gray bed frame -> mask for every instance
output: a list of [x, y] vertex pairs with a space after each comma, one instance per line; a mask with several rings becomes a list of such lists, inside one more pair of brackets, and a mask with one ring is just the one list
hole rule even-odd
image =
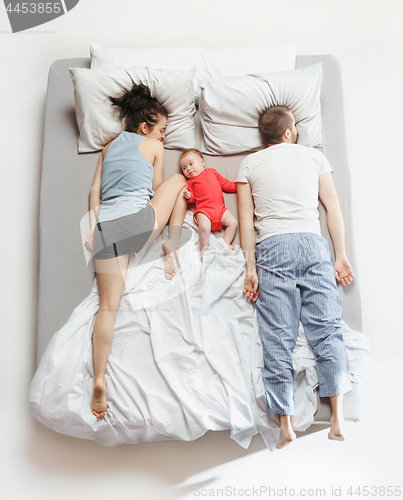
[[[93, 267], [87, 267], [81, 244], [80, 220], [88, 212], [88, 197], [99, 153], [78, 154], [77, 141], [78, 133], [74, 105], [73, 87], [69, 74], [69, 67], [90, 68], [90, 58], [57, 60], [50, 68], [45, 117], [40, 204], [40, 265], [37, 346], [37, 359], [38, 363], [50, 339], [67, 321], [74, 308], [90, 293], [95, 276]], [[343, 319], [352, 329], [362, 332], [361, 302], [354, 235], [349, 164], [348, 159], [344, 118], [341, 73], [337, 60], [332, 55], [297, 56], [297, 68], [322, 63], [324, 73], [321, 92], [321, 99], [323, 126], [323, 151], [334, 169], [333, 175], [345, 220], [347, 253], [356, 273], [356, 280], [347, 288], [339, 287], [343, 306]], [[230, 180], [234, 180], [240, 163], [246, 155], [236, 155], [219, 157], [205, 155], [206, 166], [215, 168]], [[359, 421], [359, 391], [354, 383], [353, 390], [345, 396], [345, 415], [348, 420]], [[178, 151], [165, 150], [164, 179], [178, 171]], [[329, 401], [318, 397], [318, 410], [315, 416], [315, 423], [329, 422], [330, 414]], [[324, 208], [320, 205], [320, 215], [322, 232], [333, 249], [327, 228]], [[236, 196], [226, 195], [226, 204], [233, 214], [237, 215]], [[197, 113], [196, 136], [196, 147], [200, 147], [201, 129]], [[239, 233], [234, 243], [239, 244]]]

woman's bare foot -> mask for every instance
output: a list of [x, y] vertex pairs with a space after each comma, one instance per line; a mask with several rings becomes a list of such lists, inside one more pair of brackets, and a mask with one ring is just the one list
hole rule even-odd
[[106, 380], [99, 380], [94, 383], [94, 388], [91, 403], [91, 410], [94, 416], [98, 418], [104, 418], [107, 411], [108, 406], [106, 397], [107, 393], [106, 388]]
[[200, 248], [201, 261], [203, 261], [203, 257], [206, 252], [207, 252], [209, 248], [207, 245], [206, 247]]
[[162, 244], [162, 249], [166, 257], [165, 268], [164, 267], [165, 278], [168, 280], [172, 280], [177, 272], [177, 265], [175, 252], [176, 252], [175, 248], [169, 240], [168, 240]]
[[277, 444], [275, 449], [281, 449], [288, 445], [293, 441], [296, 439], [296, 435], [293, 430], [289, 429], [285, 430], [282, 430]]

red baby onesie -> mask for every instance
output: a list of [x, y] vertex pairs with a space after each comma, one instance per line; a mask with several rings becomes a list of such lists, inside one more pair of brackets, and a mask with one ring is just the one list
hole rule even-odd
[[221, 219], [226, 209], [224, 202], [223, 191], [233, 193], [237, 192], [237, 187], [235, 182], [231, 182], [224, 178], [214, 168], [208, 168], [195, 177], [187, 180], [188, 189], [191, 194], [191, 198], [187, 200], [190, 203], [195, 203], [195, 208], [193, 218], [197, 225], [196, 217], [197, 213], [202, 213], [210, 219], [211, 223], [211, 230], [221, 230], [222, 226]]

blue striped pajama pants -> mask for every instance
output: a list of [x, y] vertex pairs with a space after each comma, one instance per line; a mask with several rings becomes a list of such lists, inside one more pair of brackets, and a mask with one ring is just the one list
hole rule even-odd
[[306, 336], [316, 355], [320, 396], [327, 397], [342, 395], [351, 389], [347, 356], [341, 330], [341, 303], [327, 241], [322, 236], [312, 233], [287, 233], [269, 237], [256, 245], [256, 259], [259, 281], [259, 295], [256, 305], [258, 324], [263, 346], [264, 364], [262, 375], [266, 393], [267, 409], [269, 413], [288, 415], [294, 415], [292, 351], [296, 343], [300, 320], [305, 330]]

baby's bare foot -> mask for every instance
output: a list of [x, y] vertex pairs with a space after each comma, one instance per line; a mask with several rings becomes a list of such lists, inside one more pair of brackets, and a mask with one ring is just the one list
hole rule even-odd
[[106, 396], [107, 395], [106, 386], [106, 380], [99, 380], [94, 383], [94, 388], [91, 403], [91, 410], [94, 416], [98, 418], [104, 418], [108, 408]]
[[162, 248], [164, 253], [166, 257], [165, 268], [164, 267], [165, 278], [168, 280], [172, 280], [177, 272], [177, 264], [175, 254], [175, 249], [171, 242], [168, 240], [162, 244]]
[[233, 246], [224, 239], [224, 241], [230, 250], [234, 250], [236, 248]]

